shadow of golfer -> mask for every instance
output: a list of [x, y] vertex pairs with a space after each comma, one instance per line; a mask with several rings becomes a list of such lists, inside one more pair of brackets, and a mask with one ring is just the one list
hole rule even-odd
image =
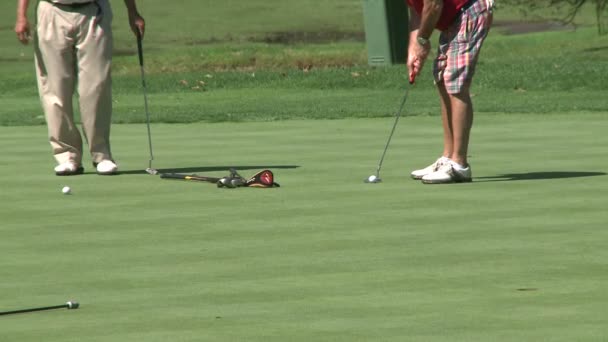
[[[238, 171], [242, 170], [283, 169], [294, 169], [300, 167], [299, 165], [233, 165], [231, 166], [210, 166], [190, 167], [174, 168], [156, 169], [161, 173], [190, 173], [207, 172], [224, 171], [228, 172], [232, 167]], [[143, 169], [139, 170], [133, 170], [119, 171], [119, 174], [129, 175], [130, 174], [147, 174], [147, 172]]]
[[548, 171], [544, 172], [513, 173], [493, 176], [479, 177], [475, 177], [474, 182], [488, 182], [511, 181], [536, 180], [561, 179], [570, 178], [575, 178], [597, 176], [604, 176], [608, 174], [601, 172], [587, 172], [565, 171]]

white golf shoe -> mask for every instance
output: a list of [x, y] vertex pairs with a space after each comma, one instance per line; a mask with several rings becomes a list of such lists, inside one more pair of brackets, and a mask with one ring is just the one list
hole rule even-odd
[[118, 170], [118, 168], [116, 164], [111, 160], [102, 160], [102, 161], [96, 164], [95, 166], [98, 174], [101, 175], [112, 175], [117, 174]]
[[426, 175], [434, 172], [438, 170], [443, 165], [450, 162], [449, 158], [442, 156], [433, 163], [425, 168], [417, 170], [411, 172], [411, 177], [418, 180], [424, 178], [422, 177]]
[[442, 165], [437, 171], [430, 173], [426, 175], [421, 178], [422, 182], [426, 184], [438, 184], [451, 183], [472, 182], [472, 174], [470, 164], [465, 168], [456, 168], [451, 161]]
[[55, 174], [58, 176], [66, 176], [82, 174], [84, 172], [84, 168], [75, 162], [73, 161], [67, 161], [69, 162], [62, 163], [58, 165], [54, 168]]

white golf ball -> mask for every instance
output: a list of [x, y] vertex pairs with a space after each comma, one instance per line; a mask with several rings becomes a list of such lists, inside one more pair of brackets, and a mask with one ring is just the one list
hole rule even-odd
[[375, 181], [377, 177], [374, 175], [372, 175], [368, 177], [368, 181], [370, 182], [374, 182]]
[[68, 195], [66, 194], [71, 194], [71, 188], [68, 186], [64, 186], [62, 189], [62, 193]]

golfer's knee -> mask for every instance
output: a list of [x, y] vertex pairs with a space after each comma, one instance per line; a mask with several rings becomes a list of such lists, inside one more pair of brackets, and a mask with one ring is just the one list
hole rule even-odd
[[449, 93], [449, 96], [452, 98], [458, 99], [462, 101], [470, 101], [470, 82], [467, 82], [460, 87], [454, 91]]

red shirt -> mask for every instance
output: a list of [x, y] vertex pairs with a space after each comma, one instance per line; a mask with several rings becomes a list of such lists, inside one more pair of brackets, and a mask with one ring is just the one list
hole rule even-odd
[[[442, 13], [437, 23], [436, 28], [440, 30], [446, 30], [452, 23], [459, 13], [461, 8], [462, 8], [470, 1], [475, 1], [473, 0], [444, 0]], [[422, 13], [423, 5], [424, 0], [406, 0], [409, 6], [415, 10], [419, 15]]]

